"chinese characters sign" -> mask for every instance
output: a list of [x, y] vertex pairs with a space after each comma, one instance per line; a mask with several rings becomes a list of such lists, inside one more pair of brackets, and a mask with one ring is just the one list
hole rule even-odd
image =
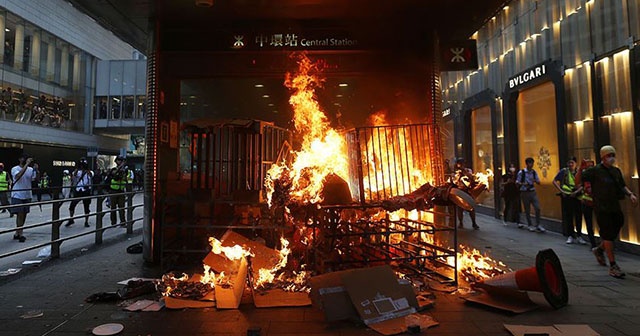
[[232, 50], [267, 50], [290, 49], [318, 49], [322, 50], [337, 49], [350, 49], [358, 47], [358, 40], [353, 39], [341, 36], [324, 36], [310, 37], [295, 33], [273, 33], [271, 34], [234, 34], [230, 47]]

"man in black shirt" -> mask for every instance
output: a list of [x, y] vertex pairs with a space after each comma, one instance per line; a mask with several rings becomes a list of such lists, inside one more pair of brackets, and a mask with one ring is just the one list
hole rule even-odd
[[615, 148], [607, 144], [600, 149], [601, 163], [584, 171], [581, 178], [583, 180], [591, 183], [595, 214], [599, 225], [602, 242], [592, 250], [597, 260], [600, 265], [607, 266], [604, 257], [605, 252], [609, 260], [610, 266], [609, 274], [614, 277], [621, 278], [625, 276], [625, 274], [616, 263], [613, 248], [613, 241], [617, 238], [624, 223], [624, 217], [619, 201], [625, 198], [625, 196], [629, 197], [634, 206], [637, 205], [637, 197], [626, 185], [622, 176], [621, 170], [614, 166], [616, 153]]

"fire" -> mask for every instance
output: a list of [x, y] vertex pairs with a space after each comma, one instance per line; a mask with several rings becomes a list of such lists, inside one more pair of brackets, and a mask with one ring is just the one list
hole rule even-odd
[[272, 199], [277, 180], [282, 180], [288, 190], [291, 201], [303, 204], [315, 204], [322, 201], [321, 193], [324, 179], [330, 174], [336, 174], [347, 181], [348, 175], [348, 167], [346, 157], [346, 145], [344, 137], [331, 127], [328, 119], [318, 103], [315, 90], [322, 87], [323, 80], [319, 76], [320, 69], [304, 54], [300, 54], [298, 65], [298, 74], [287, 73], [285, 84], [292, 92], [289, 102], [293, 109], [293, 118], [295, 130], [302, 138], [300, 151], [291, 152], [293, 158], [291, 162], [281, 162], [274, 164], [269, 170], [265, 183], [268, 204], [272, 206]]
[[214, 237], [210, 237], [209, 242], [211, 246], [211, 251], [215, 254], [223, 254], [230, 260], [238, 260], [244, 257], [248, 257], [255, 255], [250, 251], [245, 249], [241, 246], [237, 245], [230, 247], [223, 246], [221, 242]]
[[[365, 167], [362, 169], [370, 174], [363, 177], [366, 194], [377, 195], [399, 195], [406, 194], [418, 188], [429, 181], [431, 177], [425, 167], [415, 167], [414, 155], [409, 144], [415, 141], [404, 128], [383, 128], [373, 130], [370, 135], [365, 148]], [[374, 114], [368, 119], [373, 126], [383, 126], [388, 125], [385, 112], [381, 111]]]
[[287, 265], [288, 257], [291, 251], [288, 247], [290, 243], [286, 239], [281, 237], [280, 241], [282, 246], [281, 250], [279, 252], [279, 256], [280, 258], [278, 262], [273, 268], [269, 269], [263, 268], [259, 270], [259, 275], [254, 285], [254, 288], [258, 288], [262, 287], [267, 283], [273, 283], [276, 278], [276, 273]]
[[[470, 283], [489, 278], [509, 271], [504, 263], [500, 261], [496, 261], [489, 257], [481, 253], [476, 249], [472, 249], [468, 248], [463, 245], [459, 245], [460, 252], [457, 252], [457, 269], [461, 277], [466, 281]], [[452, 259], [450, 259], [449, 264], [453, 264]]]

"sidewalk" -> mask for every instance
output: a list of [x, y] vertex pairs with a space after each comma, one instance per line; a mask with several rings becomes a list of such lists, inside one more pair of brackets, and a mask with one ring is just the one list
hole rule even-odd
[[[140, 229], [128, 239], [111, 241], [80, 254], [65, 254], [61, 259], [45, 263], [37, 269], [23, 273], [0, 283], [0, 336], [43, 335], [90, 335], [93, 328], [104, 323], [120, 323], [126, 328], [119, 335], [165, 336], [172, 335], [247, 335], [248, 327], [259, 327], [262, 335], [380, 335], [373, 331], [349, 322], [334, 324], [325, 323], [322, 313], [311, 307], [258, 309], [250, 305], [242, 305], [239, 310], [196, 309], [178, 310], [164, 309], [158, 312], [126, 312], [114, 303], [86, 304], [83, 299], [96, 292], [114, 291], [120, 287], [116, 282], [133, 277], [158, 277], [156, 269], [146, 267], [140, 254], [126, 254], [126, 247], [140, 240]], [[640, 257], [618, 252], [618, 262], [627, 273], [626, 279], [622, 280], [609, 277], [607, 268], [598, 265], [587, 245], [567, 245], [561, 235], [554, 233], [533, 233], [510, 226], [506, 227], [499, 221], [491, 217], [478, 214], [479, 231], [464, 229], [459, 232], [459, 242], [485, 252], [494, 259], [502, 261], [513, 270], [531, 267], [539, 250], [552, 248], [560, 258], [569, 286], [569, 305], [554, 311], [537, 293], [532, 293], [532, 300], [541, 303], [541, 308], [531, 312], [515, 315], [466, 303], [456, 294], [436, 293], [435, 307], [425, 312], [435, 318], [441, 324], [422, 332], [423, 335], [511, 335], [502, 324], [550, 325], [557, 324], [587, 324], [603, 336], [640, 335]], [[19, 317], [30, 311], [41, 311], [44, 316], [28, 319]]]

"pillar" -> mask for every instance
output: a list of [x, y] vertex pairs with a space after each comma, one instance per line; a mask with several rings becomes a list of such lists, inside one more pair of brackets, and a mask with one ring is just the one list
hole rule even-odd
[[33, 34], [31, 41], [31, 45], [30, 62], [29, 72], [33, 75], [37, 77], [39, 76], [40, 66], [41, 41], [41, 32], [36, 30]]
[[23, 65], [24, 45], [24, 25], [18, 23], [16, 26], [15, 32], [14, 55], [14, 68], [18, 70], [22, 70]]
[[60, 77], [60, 85], [64, 87], [69, 85], [69, 79], [68, 75], [69, 69], [69, 48], [66, 44], [62, 46], [61, 56]]

